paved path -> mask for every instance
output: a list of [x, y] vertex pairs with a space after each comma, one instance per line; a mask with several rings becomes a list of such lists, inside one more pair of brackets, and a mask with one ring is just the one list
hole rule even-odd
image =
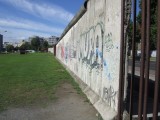
[[[155, 70], [156, 65], [156, 61], [150, 61], [150, 67], [149, 65], [150, 69], [151, 70]], [[135, 60], [137, 61], [135, 61], [135, 66], [138, 67], [140, 67], [140, 61]], [[130, 58], [129, 60], [129, 66], [131, 66], [131, 64], [132, 60]]]
[[1, 113], [0, 114], [0, 120], [98, 120], [98, 118], [96, 116], [97, 111], [96, 111], [90, 103], [86, 102], [86, 98], [84, 96], [77, 94], [77, 93], [70, 84], [65, 83], [60, 87], [58, 89], [56, 94], [58, 98], [55, 102], [47, 104], [49, 105], [45, 107], [36, 106], [32, 107], [13, 108], [8, 109], [8, 110]]
[[[155, 70], [151, 70], [150, 68], [149, 73], [149, 79], [155, 81]], [[140, 76], [140, 67], [135, 67], [135, 74], [136, 76]], [[129, 66], [128, 69], [128, 73], [131, 73], [131, 66]]]

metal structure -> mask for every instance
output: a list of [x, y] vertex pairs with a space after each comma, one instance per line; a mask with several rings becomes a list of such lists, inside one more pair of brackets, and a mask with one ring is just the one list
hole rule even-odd
[[3, 35], [0, 34], [0, 54], [3, 48]]
[[[149, 99], [149, 89], [151, 88], [149, 83], [150, 79], [149, 80], [150, 72], [150, 49], [151, 27], [151, 18], [153, 14], [151, 14], [151, 0], [141, 0], [142, 2], [142, 6], [141, 17], [142, 19], [140, 27], [141, 38], [140, 42], [141, 46], [141, 58], [139, 62], [140, 62], [140, 74], [138, 78], [138, 86], [139, 84], [138, 93], [137, 97], [138, 95], [137, 101], [138, 105], [136, 106], [133, 105], [134, 101], [134, 90], [136, 86], [135, 85], [135, 78], [137, 79], [135, 74], [135, 70], [136, 66], [135, 67], [136, 58], [135, 60], [136, 50], [136, 37], [137, 33], [136, 32], [138, 24], [136, 19], [137, 17], [137, 9], [136, 7], [139, 0], [132, 0], [132, 14], [131, 21], [133, 21], [132, 38], [132, 57], [131, 64], [131, 76], [128, 80], [130, 84], [128, 89], [129, 97], [129, 106], [128, 110], [129, 114], [129, 119], [132, 120], [133, 116], [137, 116], [138, 120], [147, 120], [150, 116], [153, 120], [157, 120], [160, 119], [158, 116], [160, 97], [160, 66], [160, 0], [154, 1], [158, 3], [157, 4], [157, 15], [155, 15], [157, 18], [157, 38], [156, 42], [157, 48], [156, 52], [157, 52], [156, 60], [155, 77], [155, 81], [152, 81], [154, 90], [154, 92], [150, 94], [154, 95], [152, 96], [153, 100]], [[127, 4], [127, 3], [131, 1], [125, 0], [121, 0], [121, 8], [122, 6], [121, 13], [121, 52], [120, 65], [119, 86], [119, 100], [118, 113], [118, 117], [117, 115], [118, 120], [123, 120], [124, 104], [124, 87], [125, 65], [125, 60], [126, 54], [127, 54], [125, 50], [126, 46], [126, 38], [127, 32], [129, 29], [127, 30], [129, 16]], [[135, 110], [137, 113], [137, 115], [134, 114]], [[150, 100], [151, 101], [149, 103], [148, 100]], [[134, 108], [134, 113], [133, 111]]]

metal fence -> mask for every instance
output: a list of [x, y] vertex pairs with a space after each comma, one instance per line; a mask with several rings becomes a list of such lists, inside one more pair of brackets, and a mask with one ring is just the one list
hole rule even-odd
[[[154, 69], [155, 73], [155, 78], [154, 80], [150, 80], [150, 49], [151, 29], [151, 18], [154, 14], [151, 14], [151, 0], [142, 0], [141, 7], [141, 23], [140, 28], [141, 38], [140, 42], [141, 46], [141, 54], [139, 63], [140, 65], [139, 67], [140, 71], [138, 78], [135, 73], [136, 65], [135, 66], [136, 60], [136, 36], [137, 32], [136, 30], [138, 25], [137, 20], [137, 2], [139, 2], [139, 0], [132, 0], [132, 12], [131, 21], [133, 21], [132, 38], [131, 46], [132, 52], [130, 68], [131, 70], [130, 77], [128, 77], [129, 85], [128, 91], [129, 95], [128, 99], [128, 106], [129, 116], [130, 120], [132, 120], [134, 116], [136, 116], [137, 113], [137, 119], [140, 120], [146, 120], [150, 118], [151, 119], [156, 120], [160, 119], [160, 118], [158, 118], [159, 105], [160, 91], [160, 0], [155, 0], [157, 3], [155, 7], [157, 7], [157, 14], [153, 16], [157, 17], [157, 37], [156, 41], [157, 49], [156, 61], [155, 62], [156, 64]], [[126, 108], [125, 107], [126, 105], [124, 97], [125, 72], [125, 67], [126, 61], [125, 63], [126, 55], [127, 53], [125, 48], [127, 47], [126, 44], [127, 39], [126, 38], [127, 32], [131, 30], [132, 29], [126, 29], [126, 24], [125, 20], [126, 16], [126, 1], [128, 0], [121, 0], [121, 8], [122, 6], [121, 13], [121, 43], [120, 62], [119, 89], [119, 93], [118, 120], [122, 120], [123, 118], [123, 113]], [[137, 97], [135, 97], [135, 89], [138, 88], [137, 91]], [[137, 107], [135, 103], [136, 100], [134, 99], [137, 99]], [[151, 97], [150, 99], [150, 95], [154, 97]], [[134, 83], [136, 82], [137, 84]]]

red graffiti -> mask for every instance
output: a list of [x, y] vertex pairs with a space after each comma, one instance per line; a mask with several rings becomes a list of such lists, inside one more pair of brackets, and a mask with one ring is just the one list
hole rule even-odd
[[64, 59], [64, 48], [65, 47], [61, 46], [61, 58]]

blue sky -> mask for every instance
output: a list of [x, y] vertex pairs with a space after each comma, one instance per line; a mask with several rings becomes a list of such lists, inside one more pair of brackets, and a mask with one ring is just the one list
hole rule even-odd
[[[0, 0], [0, 34], [4, 34], [4, 41], [12, 42], [16, 42], [29, 37], [30, 36], [36, 35], [44, 37], [48, 37], [52, 35], [60, 36], [64, 29], [70, 21], [79, 10], [81, 6], [84, 2], [84, 0]], [[3, 32], [6, 31], [8, 32]]]

